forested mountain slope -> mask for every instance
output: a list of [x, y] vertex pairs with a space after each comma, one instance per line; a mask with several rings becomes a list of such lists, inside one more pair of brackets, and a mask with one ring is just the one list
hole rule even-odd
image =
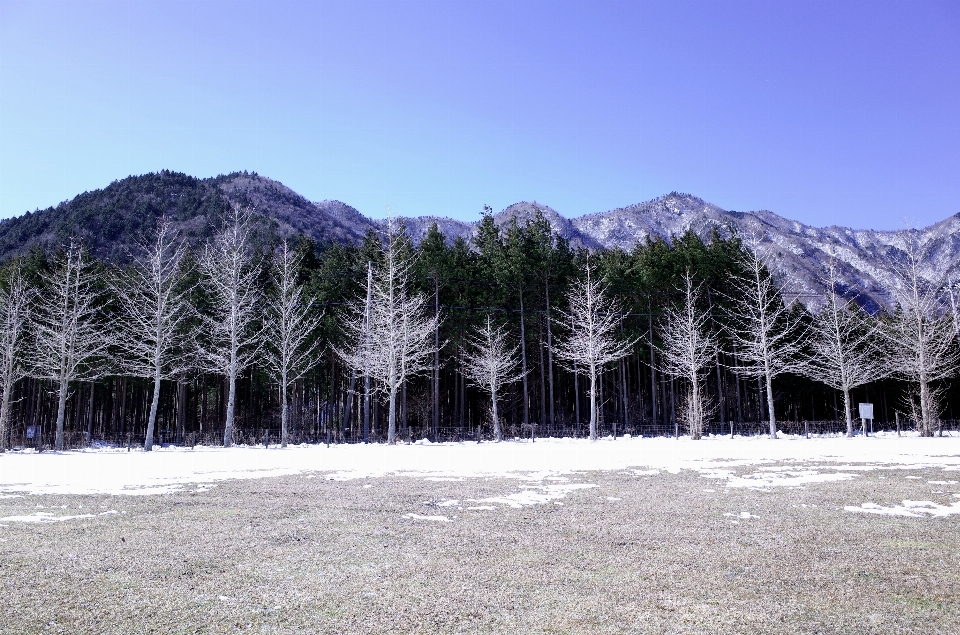
[[[630, 249], [639, 242], [660, 238], [668, 240], [691, 229], [706, 240], [715, 229], [725, 236], [734, 230], [749, 243], [754, 240], [774, 270], [787, 278], [791, 290], [809, 304], [819, 296], [818, 279], [825, 267], [834, 262], [848, 286], [861, 290], [868, 302], [889, 303], [888, 290], [895, 281], [890, 269], [903, 261], [908, 244], [918, 245], [930, 277], [956, 271], [960, 257], [960, 213], [924, 229], [892, 231], [855, 230], [840, 226], [817, 228], [789, 220], [768, 211], [740, 212], [725, 210], [691, 195], [673, 193], [644, 203], [569, 219], [547, 206], [533, 202], [518, 202], [493, 216], [500, 227], [516, 217], [521, 224], [540, 212], [573, 247]], [[118, 180], [101, 190], [87, 192], [51, 208], [0, 221], [0, 261], [37, 247], [55, 248], [72, 237], [79, 237], [98, 257], [121, 261], [140, 233], [155, 226], [156, 219], [163, 214], [172, 219], [190, 241], [197, 243], [210, 236], [223, 213], [232, 204], [251, 204], [266, 218], [264, 230], [275, 236], [304, 234], [319, 242], [357, 242], [369, 229], [382, 230], [383, 221], [369, 219], [350, 206], [338, 201], [312, 202], [280, 183], [254, 173], [235, 173], [202, 180], [175, 172], [166, 171]], [[404, 219], [417, 242], [435, 222], [447, 238], [472, 238], [479, 224], [439, 217], [417, 217]]]
[[157, 219], [165, 215], [191, 243], [196, 245], [210, 237], [220, 224], [223, 213], [233, 204], [251, 205], [270, 221], [262, 229], [280, 236], [305, 234], [319, 241], [354, 242], [374, 225], [353, 208], [338, 201], [311, 202], [278, 182], [254, 174], [238, 173], [207, 179], [199, 179], [180, 173], [165, 171], [139, 176], [132, 176], [112, 183], [104, 189], [87, 192], [51, 208], [0, 221], [0, 260], [23, 254], [36, 246], [49, 250], [56, 248], [73, 238], [79, 238], [97, 256], [111, 261], [124, 260], [128, 249], [135, 245], [139, 237], [155, 228]]

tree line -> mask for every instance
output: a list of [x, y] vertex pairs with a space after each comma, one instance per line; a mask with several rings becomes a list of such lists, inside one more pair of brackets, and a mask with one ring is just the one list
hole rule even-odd
[[236, 206], [204, 247], [191, 250], [164, 219], [121, 266], [92, 258], [78, 241], [49, 254], [37, 249], [4, 265], [0, 278], [0, 446], [74, 447], [98, 440], [152, 448], [154, 443], [385, 442], [570, 435], [673, 434], [743, 433], [797, 431], [800, 422], [855, 435], [854, 398], [874, 401], [881, 425], [912, 426], [931, 436], [952, 418], [951, 381], [960, 365], [960, 326], [953, 287], [923, 275], [919, 248], [908, 248], [896, 267], [895, 308], [870, 315], [828, 265], [823, 272], [823, 293], [805, 304], [790, 292], [790, 280], [771, 275], [753, 239], [717, 230], [706, 242], [690, 231], [669, 241], [648, 239], [629, 251], [573, 248], [540, 216], [499, 226], [487, 207], [473, 240], [446, 240], [435, 224], [416, 246], [399, 221], [353, 245], [262, 236], [255, 212]]

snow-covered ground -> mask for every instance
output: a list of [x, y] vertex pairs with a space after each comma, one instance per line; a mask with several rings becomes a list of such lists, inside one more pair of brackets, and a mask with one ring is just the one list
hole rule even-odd
[[[579, 439], [547, 439], [493, 443], [451, 443], [447, 444], [299, 446], [282, 449], [276, 447], [194, 448], [160, 448], [150, 453], [111, 448], [60, 453], [9, 452], [0, 456], [0, 497], [28, 494], [108, 494], [149, 495], [181, 490], [203, 490], [218, 481], [298, 474], [341, 480], [399, 475], [417, 476], [433, 480], [456, 480], [470, 477], [501, 476], [539, 482], [571, 473], [598, 470], [625, 470], [637, 475], [693, 469], [724, 487], [774, 488], [851, 479], [864, 470], [934, 468], [960, 472], [960, 437], [926, 438], [881, 434], [868, 438], [783, 438], [772, 440], [762, 437], [689, 439], [653, 438], [604, 439], [595, 442]], [[925, 511], [920, 506], [905, 505], [899, 513], [916, 515]], [[549, 484], [538, 494], [552, 501]], [[873, 507], [856, 510], [878, 514]]]

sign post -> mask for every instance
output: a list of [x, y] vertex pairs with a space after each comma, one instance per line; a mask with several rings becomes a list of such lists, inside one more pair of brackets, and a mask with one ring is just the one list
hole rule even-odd
[[873, 403], [859, 403], [859, 414], [862, 421], [863, 431], [864, 436], [868, 436], [867, 425], [867, 420], [870, 419], [870, 428], [872, 432], [874, 414], [873, 409]]

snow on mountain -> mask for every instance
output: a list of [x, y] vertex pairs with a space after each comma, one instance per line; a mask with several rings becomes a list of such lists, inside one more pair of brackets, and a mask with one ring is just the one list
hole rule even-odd
[[[932, 280], [944, 275], [956, 275], [960, 261], [960, 213], [922, 230], [908, 229], [893, 231], [855, 230], [839, 226], [818, 228], [784, 218], [766, 210], [747, 212], [725, 210], [692, 195], [673, 193], [650, 201], [608, 211], [567, 219], [546, 205], [526, 202], [516, 203], [495, 215], [497, 224], [503, 226], [515, 215], [521, 224], [532, 218], [538, 208], [555, 231], [576, 246], [630, 249], [648, 239], [670, 239], [691, 230], [707, 241], [715, 231], [726, 237], [735, 232], [749, 244], [755, 244], [771, 268], [785, 280], [790, 295], [815, 306], [822, 296], [821, 276], [831, 263], [837, 268], [846, 286], [860, 294], [860, 302], [871, 308], [891, 304], [890, 291], [897, 280], [893, 270], [906, 260], [906, 248], [913, 241], [923, 254], [924, 271]], [[430, 217], [405, 219], [415, 240], [424, 235], [431, 222], [436, 221], [447, 237], [471, 237], [477, 224]]]

